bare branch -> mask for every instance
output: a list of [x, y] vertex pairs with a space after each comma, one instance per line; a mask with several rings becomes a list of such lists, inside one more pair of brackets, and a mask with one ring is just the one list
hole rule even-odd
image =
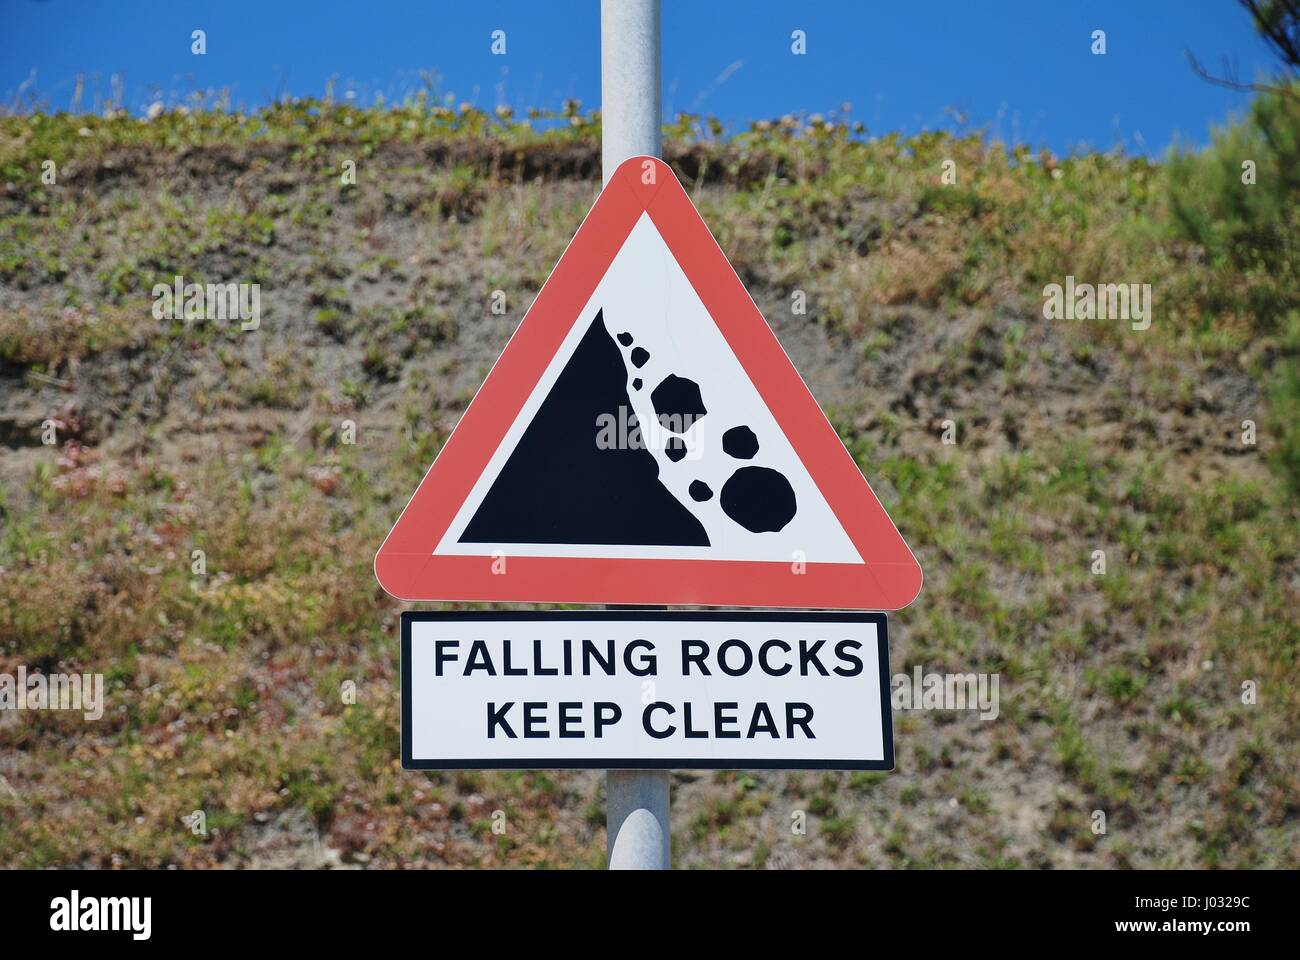
[[1184, 51], [1192, 70], [1204, 80], [1214, 85], [1242, 92], [1267, 93], [1282, 95], [1300, 101], [1300, 97], [1292, 86], [1253, 82], [1244, 82], [1237, 79], [1235, 70], [1225, 63], [1224, 76], [1216, 76], [1210, 73], [1190, 51]]

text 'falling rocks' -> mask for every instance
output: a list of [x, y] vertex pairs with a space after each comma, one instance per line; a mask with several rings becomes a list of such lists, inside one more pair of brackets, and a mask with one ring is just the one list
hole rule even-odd
[[[661, 661], [654, 642], [640, 637], [619, 645], [614, 639], [565, 639], [549, 645], [538, 639], [528, 641], [502, 640], [494, 651], [486, 640], [441, 639], [434, 641], [434, 671], [439, 678], [447, 675], [501, 677], [658, 677]], [[846, 638], [832, 644], [825, 638], [796, 640], [768, 639], [755, 647], [740, 639], [728, 639], [715, 646], [702, 639], [679, 640], [675, 662], [682, 677], [745, 677], [754, 672], [773, 678], [786, 676], [855, 677], [863, 672], [863, 643]], [[782, 702], [723, 700], [708, 703], [650, 700], [640, 712], [640, 726], [649, 737], [664, 739], [678, 736], [691, 739], [814, 738], [815, 707], [803, 701]], [[488, 700], [485, 706], [488, 738], [564, 739], [602, 738], [607, 729], [626, 720], [620, 703], [609, 701], [557, 701], [533, 700]]]

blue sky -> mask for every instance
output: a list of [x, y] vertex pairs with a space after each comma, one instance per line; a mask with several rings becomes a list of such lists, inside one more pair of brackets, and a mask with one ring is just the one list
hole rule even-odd
[[[1191, 73], [1183, 52], [1188, 49], [1213, 68], [1229, 57], [1243, 79], [1271, 68], [1273, 61], [1233, 0], [749, 0], [664, 0], [664, 116], [684, 111], [716, 115], [733, 128], [787, 113], [827, 113], [847, 102], [872, 134], [956, 127], [955, 115], [1002, 138], [1064, 152], [1077, 145], [1160, 153], [1174, 140], [1204, 144], [1210, 128], [1246, 108], [1247, 95], [1212, 86]], [[599, 0], [112, 0], [0, 0], [0, 89], [9, 104], [35, 71], [33, 89], [54, 109], [68, 109], [78, 73], [87, 76], [83, 108], [110, 92], [110, 76], [120, 75], [128, 107], [138, 112], [158, 98], [172, 104], [194, 89], [229, 89], [235, 105], [258, 106], [283, 95], [320, 96], [333, 75], [337, 97], [353, 90], [362, 103], [381, 93], [390, 101], [422, 86], [424, 74], [436, 76], [438, 93], [481, 106], [557, 107], [568, 97], [599, 106]], [[191, 54], [191, 30], [206, 30], [207, 55]], [[1107, 31], [1107, 55], [1090, 53], [1092, 30]], [[806, 31], [807, 55], [791, 54], [791, 32]], [[507, 54], [491, 54], [491, 33], [506, 30]]]

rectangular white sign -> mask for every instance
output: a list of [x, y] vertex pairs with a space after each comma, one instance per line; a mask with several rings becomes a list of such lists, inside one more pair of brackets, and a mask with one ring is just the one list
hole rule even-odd
[[877, 613], [728, 613], [637, 611], [548, 612], [411, 612], [402, 614], [402, 766], [408, 769], [511, 768], [672, 768], [893, 769], [893, 744], [885, 615]]

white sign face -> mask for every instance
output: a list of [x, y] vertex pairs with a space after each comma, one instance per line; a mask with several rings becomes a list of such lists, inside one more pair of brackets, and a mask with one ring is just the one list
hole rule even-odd
[[406, 613], [402, 615], [402, 765], [408, 769], [507, 768], [668, 768], [893, 769], [893, 751], [885, 616], [878, 613], [725, 613], [634, 611], [560, 612]]
[[[436, 549], [442, 554], [734, 560], [788, 563], [796, 555], [811, 563], [862, 564], [861, 557], [647, 214], [643, 213]], [[620, 375], [632, 388], [608, 406], [608, 417], [587, 417], [577, 423], [586, 444], [613, 451], [638, 443], [654, 463], [647, 476], [689, 509], [702, 528], [700, 540], [689, 543], [594, 543], [578, 532], [574, 544], [552, 541], [530, 543], [491, 537], [465, 537], [470, 525], [565, 370], [570, 369], [580, 345], [588, 343], [593, 330], [624, 356]], [[791, 493], [792, 512], [746, 528], [726, 514], [724, 496], [692, 495], [691, 490], [723, 491], [735, 470], [752, 462], [778, 474]], [[700, 403], [686, 402], [677, 415], [652, 396], [655, 384], [678, 382], [705, 391]], [[592, 463], [581, 461], [583, 469], [560, 485], [579, 496], [585, 525], [598, 515], [594, 530], [604, 533], [609, 515], [588, 509], [583, 483], [596, 476]], [[555, 429], [548, 429], [541, 449], [550, 455], [560, 446]], [[663, 533], [665, 522], [650, 517], [646, 522], [655, 535]], [[752, 440], [752, 450], [730, 446]], [[598, 380], [583, 368], [584, 383]], [[777, 498], [770, 493], [758, 499], [769, 502]], [[531, 517], [544, 511], [528, 508]]]

